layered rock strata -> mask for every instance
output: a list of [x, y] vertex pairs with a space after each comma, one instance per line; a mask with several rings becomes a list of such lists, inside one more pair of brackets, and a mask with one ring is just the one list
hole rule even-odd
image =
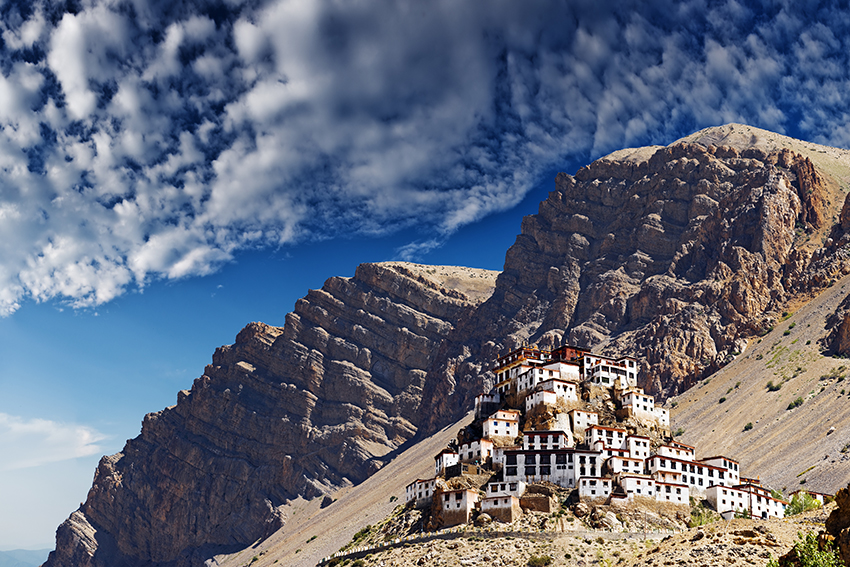
[[565, 342], [614, 354], [629, 354], [642, 359], [641, 385], [662, 399], [681, 392], [722, 366], [746, 348], [748, 339], [770, 328], [791, 303], [829, 284], [829, 279], [847, 271], [845, 241], [826, 240], [827, 248], [815, 245], [829, 230], [830, 206], [836, 183], [820, 172], [809, 158], [788, 148], [770, 150], [679, 142], [670, 147], [628, 152], [594, 162], [573, 175], [559, 174], [555, 189], [540, 206], [538, 214], [526, 217], [516, 242], [509, 250], [493, 296], [478, 309], [474, 318], [454, 330], [446, 363], [429, 377], [422, 414], [438, 418], [469, 406], [473, 395], [493, 382], [481, 363], [526, 342], [545, 346]]
[[180, 391], [177, 405], [145, 417], [141, 434], [127, 443], [122, 453], [102, 458], [86, 502], [57, 530], [57, 547], [46, 564], [51, 567], [83, 567], [131, 565], [199, 565], [214, 553], [244, 547], [280, 528], [286, 520], [282, 505], [295, 497], [313, 498], [345, 484], [359, 483], [386, 463], [416, 432], [426, 369], [451, 329], [492, 291], [495, 273], [489, 271], [394, 263], [361, 265], [353, 278], [333, 278], [298, 302], [282, 328], [253, 322], [238, 334], [235, 344], [218, 349], [206, 370], [189, 391]]
[[744, 350], [747, 339], [768, 329], [790, 308], [850, 269], [850, 204], [838, 215], [850, 175], [850, 157], [845, 153], [734, 125], [705, 131], [671, 147], [624, 150], [595, 162], [571, 176], [562, 174], [537, 214], [527, 217], [497, 280], [493, 272], [395, 263], [362, 265], [353, 278], [333, 278], [298, 302], [282, 328], [253, 323], [240, 332], [234, 345], [221, 348], [191, 390], [179, 393], [177, 405], [146, 417], [141, 435], [128, 443], [123, 453], [102, 459], [88, 499], [57, 531], [57, 549], [48, 560], [49, 567], [91, 567], [131, 565], [197, 566], [217, 551], [244, 547], [286, 522], [283, 504], [296, 496], [316, 497], [340, 485], [359, 482], [380, 467], [411, 439], [457, 419], [472, 406], [472, 398], [493, 383], [487, 365], [496, 357], [525, 342], [553, 346], [564, 341], [613, 354], [631, 354], [644, 361], [640, 384], [661, 398], [684, 390]]

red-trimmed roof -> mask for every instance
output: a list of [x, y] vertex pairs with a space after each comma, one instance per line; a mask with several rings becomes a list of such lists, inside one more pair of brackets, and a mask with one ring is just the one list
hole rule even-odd
[[719, 455], [715, 456], [698, 459], [699, 461], [703, 461], [715, 459], [723, 459], [740, 465], [739, 461], [730, 458], [725, 456]]
[[628, 433], [628, 431], [624, 429], [610, 427], [598, 425], [599, 424], [595, 424], [588, 428], [589, 429], [598, 429], [605, 430], [616, 431], [624, 433]]
[[693, 461], [685, 460], [667, 456], [655, 454], [650, 456], [647, 460], [650, 460], [654, 458], [664, 459], [681, 463], [696, 464], [703, 467], [720, 471], [727, 471], [728, 469], [721, 467], [704, 463], [697, 461]]
[[454, 451], [452, 451], [448, 449], [444, 449], [434, 457], [435, 459], [445, 454], [459, 455], [458, 454], [458, 453]]

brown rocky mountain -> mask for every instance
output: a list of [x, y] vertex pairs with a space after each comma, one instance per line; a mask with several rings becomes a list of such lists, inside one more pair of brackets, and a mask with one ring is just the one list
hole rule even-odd
[[737, 125], [705, 130], [672, 145], [619, 151], [580, 170], [573, 176], [561, 174], [538, 214], [527, 217], [500, 274], [461, 268], [432, 267], [398, 263], [362, 265], [353, 278], [333, 278], [298, 302], [283, 328], [253, 323], [240, 332], [234, 345], [221, 348], [191, 391], [179, 393], [177, 405], [146, 417], [141, 435], [128, 443], [123, 452], [103, 459], [86, 502], [57, 531], [57, 548], [48, 561], [48, 566], [198, 565], [216, 553], [243, 548], [287, 522], [287, 503], [298, 497], [312, 498], [366, 479], [413, 441], [463, 416], [474, 397], [493, 380], [486, 367], [495, 356], [528, 341], [547, 346], [562, 341], [643, 358], [642, 385], [663, 397], [678, 394], [731, 361], [755, 337], [848, 269], [843, 207], [850, 171], [848, 153]]
[[102, 458], [86, 502], [57, 529], [57, 548], [46, 565], [69, 567], [137, 565], [199, 565], [214, 553], [244, 547], [281, 527], [286, 522], [286, 503], [298, 497], [315, 498], [337, 487], [360, 483], [394, 456], [415, 435], [426, 367], [452, 327], [492, 292], [495, 272], [396, 263], [361, 265], [353, 278], [333, 278], [298, 302], [283, 328], [253, 322], [239, 333], [233, 345], [220, 348], [190, 391], [180, 391], [177, 405], [145, 417], [141, 434], [127, 443], [122, 453]]
[[457, 418], [481, 387], [482, 362], [523, 343], [551, 344], [559, 339], [612, 354], [632, 354], [644, 360], [640, 384], [662, 398], [678, 394], [731, 361], [747, 345], [747, 339], [771, 328], [791, 304], [806, 300], [848, 269], [845, 231], [850, 225], [850, 209], [839, 219], [850, 178], [850, 152], [803, 142], [746, 126], [732, 125], [701, 131], [669, 146], [621, 150], [580, 169], [574, 177], [560, 173], [550, 197], [541, 203], [539, 213], [525, 218], [515, 244], [509, 249], [492, 297], [482, 304], [473, 318], [453, 331], [446, 360], [427, 382], [423, 410], [435, 427], [447, 413]]

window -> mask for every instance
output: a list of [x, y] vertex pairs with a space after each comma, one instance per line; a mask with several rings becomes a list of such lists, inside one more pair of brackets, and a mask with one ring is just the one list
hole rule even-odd
[[524, 469], [524, 474], [527, 476], [535, 476], [536, 474], [536, 466], [530, 465], [532, 466], [525, 466]]
[[517, 467], [515, 466], [510, 466], [506, 467], [506, 475], [509, 476], [516, 476], [517, 474]]

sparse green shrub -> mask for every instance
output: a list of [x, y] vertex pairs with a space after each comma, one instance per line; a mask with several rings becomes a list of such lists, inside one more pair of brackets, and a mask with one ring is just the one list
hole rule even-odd
[[774, 384], [772, 380], [768, 382], [766, 386], [768, 391], [773, 392], [777, 391], [781, 389], [781, 383]]
[[815, 509], [821, 506], [820, 502], [814, 497], [804, 491], [794, 494], [790, 503], [785, 510], [785, 516], [792, 516], [806, 511]]
[[793, 329], [796, 325], [796, 323], [792, 322], [789, 326], [788, 328], [789, 330]]
[[741, 383], [741, 381], [737, 381], [734, 387], [736, 389], [738, 389], [740, 387]]
[[720, 516], [713, 510], [705, 506], [702, 501], [694, 505], [692, 504], [690, 516], [690, 520], [688, 522], [688, 527], [692, 528], [712, 523], [720, 519]]
[[787, 336], [791, 334], [791, 332], [790, 330], [786, 330], [783, 332], [783, 336]]
[[726, 401], [726, 397], [722, 397], [719, 399], [719, 403], [721, 404], [725, 402]]
[[746, 431], [753, 429], [753, 424], [752, 422], [748, 422], [744, 427], [743, 430]]
[[[804, 536], [798, 532], [799, 541], [795, 544], [793, 550], [795, 551], [800, 567], [843, 567], [844, 563], [830, 541], [825, 542], [823, 548], [819, 545], [817, 534], [813, 532], [810, 532]], [[775, 559], [771, 558], [767, 563], [767, 567], [779, 567], [779, 562]]]
[[672, 402], [671, 403], [671, 408], [676, 408], [678, 404], [678, 402], [674, 401]]
[[682, 435], [685, 433], [685, 429], [681, 427], [679, 427], [673, 434], [674, 437], [677, 437]]
[[553, 560], [551, 556], [545, 555], [540, 556], [530, 556], [527, 563], [528, 567], [545, 567], [551, 564]]
[[358, 559], [354, 561], [351, 563], [352, 567], [365, 567], [365, 561], [362, 559]]
[[802, 405], [803, 401], [802, 397], [798, 397], [787, 406], [787, 410], [791, 410]]

